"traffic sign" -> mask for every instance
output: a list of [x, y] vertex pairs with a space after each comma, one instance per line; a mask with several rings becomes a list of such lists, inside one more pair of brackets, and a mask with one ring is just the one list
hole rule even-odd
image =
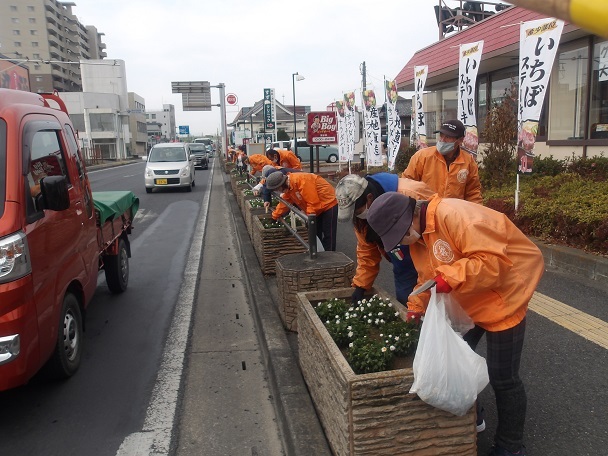
[[236, 105], [238, 101], [236, 94], [232, 93], [230, 93], [226, 95], [226, 103], [229, 105]]
[[179, 134], [182, 135], [189, 135], [189, 126], [179, 126]]

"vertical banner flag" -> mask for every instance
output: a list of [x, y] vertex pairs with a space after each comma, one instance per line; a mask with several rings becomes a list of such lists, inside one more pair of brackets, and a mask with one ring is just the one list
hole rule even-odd
[[274, 111], [275, 102], [274, 89], [268, 89], [264, 88], [264, 104], [263, 108], [264, 116], [264, 131], [271, 130], [274, 132], [276, 126], [275, 121]]
[[378, 110], [376, 106], [376, 98], [374, 90], [363, 90], [362, 95], [364, 110], [364, 124], [366, 151], [366, 158], [368, 166], [382, 166], [383, 163], [382, 156], [380, 149], [381, 130]]
[[459, 77], [458, 100], [458, 118], [463, 124], [465, 128], [465, 137], [461, 147], [476, 157], [478, 148], [478, 133], [475, 106], [475, 89], [478, 71], [482, 54], [484, 41], [460, 45]]
[[598, 78], [599, 82], [606, 81], [608, 80], [608, 41], [603, 41], [605, 42], [599, 43], [600, 48], [599, 57], [599, 66], [598, 71], [599, 69]]
[[355, 141], [355, 130], [356, 126], [355, 113], [355, 92], [349, 92], [344, 95], [345, 114], [347, 133], [347, 152], [348, 150], [349, 161], [352, 161], [354, 157]]
[[518, 141], [517, 146], [518, 172], [525, 173], [532, 173], [533, 159], [533, 151], [542, 107], [547, 88], [550, 75], [564, 25], [563, 21], [551, 18], [547, 18], [522, 23], [520, 29], [519, 91], [518, 110]]
[[416, 66], [414, 70], [415, 74], [415, 92], [416, 108], [415, 129], [417, 137], [417, 147], [420, 148], [428, 147], [426, 135], [426, 126], [423, 102], [423, 92], [427, 77], [428, 71], [428, 65], [423, 66]]
[[414, 145], [414, 143], [416, 136], [416, 117], [417, 119], [416, 112], [416, 97], [414, 94], [412, 97], [411, 112], [410, 133], [410, 145]]
[[344, 103], [343, 101], [335, 101], [336, 107], [338, 115], [338, 142], [339, 162], [347, 162], [349, 158], [347, 146], [347, 134], [345, 114]]
[[387, 110], [387, 152], [388, 170], [394, 170], [395, 161], [401, 142], [401, 120], [398, 112], [396, 108], [396, 104], [398, 99], [398, 94], [396, 80], [385, 81], [386, 100]]

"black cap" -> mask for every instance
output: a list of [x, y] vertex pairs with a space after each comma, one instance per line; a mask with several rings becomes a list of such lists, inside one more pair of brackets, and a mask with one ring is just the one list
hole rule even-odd
[[455, 120], [449, 120], [443, 123], [442, 124], [440, 129], [433, 133], [439, 133], [443, 134], [447, 136], [458, 138], [465, 136], [465, 128], [462, 122], [458, 120], [454, 119]]

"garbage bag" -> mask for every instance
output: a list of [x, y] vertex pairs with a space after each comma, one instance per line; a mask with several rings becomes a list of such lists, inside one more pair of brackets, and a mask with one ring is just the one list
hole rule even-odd
[[458, 333], [454, 331], [446, 314], [445, 300], [446, 294], [437, 294], [433, 287], [421, 331], [413, 365], [414, 381], [409, 393], [415, 393], [425, 402], [435, 407], [452, 413], [458, 416], [464, 415], [474, 404], [478, 394], [485, 388], [489, 381], [486, 360], [474, 352]]

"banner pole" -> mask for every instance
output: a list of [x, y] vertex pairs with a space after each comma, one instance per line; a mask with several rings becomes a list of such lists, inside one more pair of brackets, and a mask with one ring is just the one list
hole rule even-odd
[[515, 212], [516, 214], [518, 210], [519, 198], [519, 178], [520, 176], [518, 172], [516, 175], [516, 181], [515, 200]]

